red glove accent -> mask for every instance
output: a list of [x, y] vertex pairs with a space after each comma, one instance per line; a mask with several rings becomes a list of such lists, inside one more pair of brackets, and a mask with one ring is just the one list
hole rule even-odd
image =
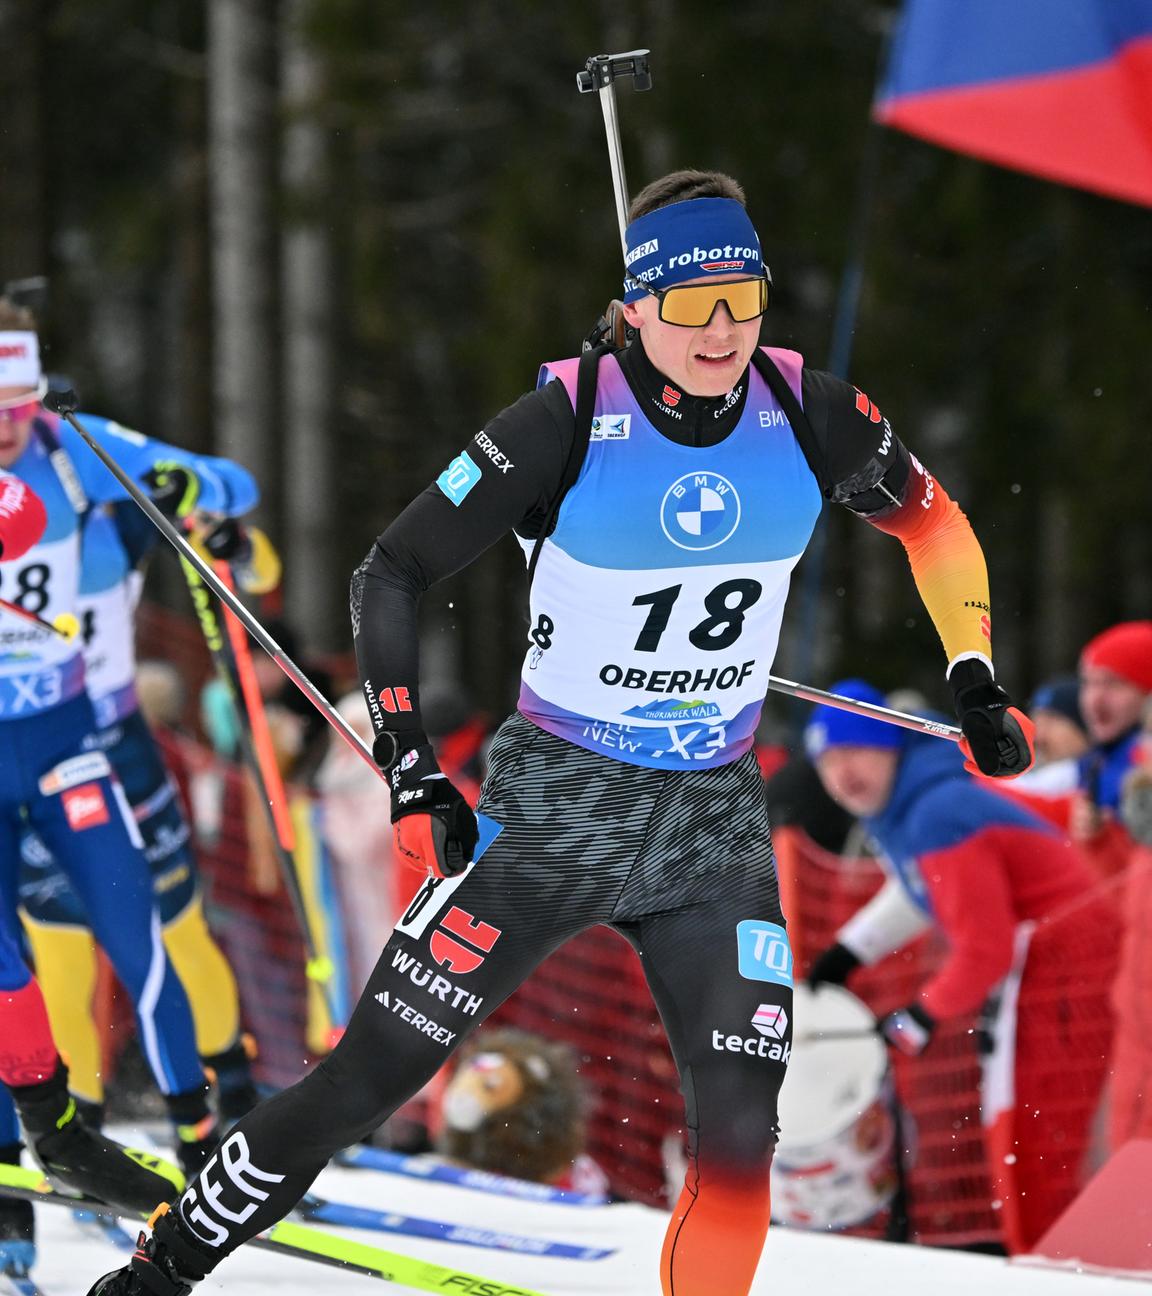
[[394, 823], [394, 838], [398, 855], [405, 865], [425, 875], [429, 874], [442, 879], [447, 876], [440, 868], [433, 834], [434, 820], [431, 814], [409, 814]]
[[0, 478], [0, 560], [11, 561], [20, 558], [39, 542], [45, 530], [47, 519], [45, 507], [39, 497], [19, 477], [3, 474]]
[[1025, 768], [1012, 773], [987, 774], [979, 768], [972, 753], [967, 737], [960, 738], [959, 747], [965, 758], [964, 770], [983, 778], [995, 778], [999, 781], [1009, 781], [1019, 777], [1033, 766], [1035, 759], [1034, 723], [1019, 708], [1012, 706], [1006, 710], [1005, 717], [1014, 720], [1019, 729], [1019, 733], [1028, 752], [1028, 764]]

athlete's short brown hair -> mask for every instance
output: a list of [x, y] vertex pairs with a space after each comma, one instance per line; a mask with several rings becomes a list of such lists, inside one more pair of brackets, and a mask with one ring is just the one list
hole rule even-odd
[[632, 200], [628, 213], [629, 222], [660, 208], [678, 202], [700, 198], [728, 198], [747, 206], [743, 187], [731, 176], [721, 172], [684, 169], [667, 174], [648, 184]]

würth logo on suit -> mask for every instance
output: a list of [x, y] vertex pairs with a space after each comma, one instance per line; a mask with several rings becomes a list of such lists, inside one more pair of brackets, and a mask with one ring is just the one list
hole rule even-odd
[[433, 958], [450, 971], [459, 974], [469, 974], [480, 967], [502, 933], [500, 929], [478, 920], [457, 906], [452, 906], [430, 938], [429, 948]]

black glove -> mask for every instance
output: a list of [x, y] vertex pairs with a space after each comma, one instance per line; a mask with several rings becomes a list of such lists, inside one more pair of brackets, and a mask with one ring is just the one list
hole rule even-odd
[[462, 795], [440, 770], [431, 746], [422, 733], [380, 734], [374, 747], [374, 756], [388, 774], [392, 798], [392, 813], [397, 849], [403, 861], [411, 867], [442, 878], [455, 876], [464, 871], [471, 861], [479, 837], [475, 815]]
[[251, 542], [243, 526], [235, 518], [225, 517], [201, 536], [204, 547], [214, 560], [229, 562], [244, 562], [251, 555]]
[[191, 468], [173, 461], [157, 461], [142, 479], [149, 489], [153, 503], [170, 520], [181, 520], [189, 516], [195, 509], [200, 493], [200, 481], [198, 476]]
[[813, 962], [807, 977], [807, 984], [813, 990], [821, 984], [843, 985], [851, 973], [860, 965], [861, 961], [854, 953], [841, 943], [836, 942], [818, 955]]
[[980, 773], [990, 777], [1013, 778], [1027, 771], [1034, 761], [1033, 725], [1026, 715], [1015, 706], [1006, 692], [995, 682], [987, 664], [973, 657], [956, 663], [949, 674], [956, 712], [964, 735], [960, 746], [966, 757], [965, 768], [973, 773]]
[[915, 1056], [921, 1053], [930, 1042], [937, 1024], [935, 1019], [920, 1005], [915, 1003], [889, 1013], [877, 1021], [877, 1029], [887, 1042], [907, 1056]]

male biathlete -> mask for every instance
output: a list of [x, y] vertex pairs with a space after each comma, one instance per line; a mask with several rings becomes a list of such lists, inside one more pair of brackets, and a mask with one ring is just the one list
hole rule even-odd
[[[0, 903], [0, 1081], [4, 1100], [16, 1103], [25, 1134], [40, 1165], [63, 1189], [85, 1193], [136, 1212], [150, 1207], [158, 1197], [173, 1196], [179, 1186], [141, 1163], [124, 1149], [81, 1124], [67, 1088], [67, 1072], [59, 1056], [38, 985], [25, 966], [18, 945], [19, 935], [5, 906]], [[0, 468], [0, 561], [16, 562], [41, 540], [49, 516], [39, 496], [18, 478]], [[0, 1275], [26, 1276], [36, 1260], [33, 1207], [29, 1202], [0, 1197]], [[15, 1129], [6, 1128], [0, 1114], [0, 1164], [19, 1165], [21, 1146]], [[0, 406], [0, 426], [9, 422], [10, 407]]]
[[[126, 492], [70, 428], [40, 406], [45, 387], [33, 319], [0, 297], [0, 465], [35, 489], [47, 509], [47, 526], [39, 542], [16, 560], [0, 557], [0, 597], [12, 606], [0, 609], [0, 901], [10, 928], [15, 929], [21, 834], [31, 827], [59, 861], [84, 904], [94, 932], [135, 1004], [142, 1050], [162, 1091], [176, 1133], [179, 1159], [186, 1172], [200, 1167], [216, 1143], [216, 1124], [206, 1102], [206, 1089], [187, 998], [164, 949], [143, 845], [121, 784], [98, 741], [80, 637], [52, 631], [51, 626], [65, 617], [77, 618], [82, 538], [92, 508], [126, 498]], [[161, 497], [187, 485], [183, 477], [153, 470], [168, 460], [170, 450], [104, 419], [89, 418], [88, 426], [129, 474]], [[239, 468], [233, 484], [198, 468], [203, 508], [223, 514], [247, 512], [259, 499], [255, 481]], [[27, 984], [27, 968], [0, 944], [0, 985], [15, 990]], [[15, 1122], [0, 1093], [0, 1139]]]
[[[600, 356], [592, 401], [580, 401], [577, 359], [544, 365], [537, 390], [500, 413], [380, 537], [353, 580], [352, 613], [361, 678], [376, 732], [374, 756], [390, 777], [399, 851], [430, 878], [396, 928], [336, 1050], [311, 1075], [245, 1116], [127, 1267], [97, 1282], [99, 1296], [181, 1295], [239, 1245], [289, 1211], [336, 1150], [366, 1135], [432, 1075], [459, 1044], [560, 943], [595, 923], [612, 925], [637, 947], [680, 1067], [690, 1138], [688, 1177], [664, 1244], [662, 1282], [668, 1296], [742, 1296], [755, 1274], [769, 1220], [769, 1166], [777, 1134], [776, 1098], [791, 1049], [792, 968], [752, 738], [775, 651], [788, 581], [815, 523], [824, 493], [905, 542], [924, 601], [941, 635], [970, 755], [987, 775], [1019, 774], [1031, 761], [1027, 722], [992, 679], [984, 557], [961, 511], [898, 441], [869, 398], [827, 374], [807, 370], [796, 352], [768, 348], [776, 386], [753, 360], [770, 285], [739, 185], [717, 173], [677, 172], [647, 186], [630, 210], [624, 316], [639, 337], [620, 354]], [[529, 552], [544, 529], [531, 588], [531, 629], [518, 710], [495, 737], [477, 818], [438, 767], [420, 724], [416, 610], [421, 593], [513, 530]], [[583, 467], [547, 530], [558, 497], [587, 426]]]
[[[135, 613], [144, 575], [139, 566], [160, 535], [134, 501], [88, 509], [83, 522], [78, 613], [82, 631], [86, 686], [100, 731], [94, 745], [107, 754], [123, 787], [144, 844], [166, 949], [190, 1001], [202, 1064], [217, 1086], [220, 1121], [228, 1126], [257, 1101], [240, 1014], [237, 985], [229, 963], [207, 927], [191, 833], [175, 786], [136, 697]], [[21, 911], [56, 1037], [70, 1061], [70, 1086], [89, 1124], [99, 1127], [103, 1119], [102, 1051], [90, 1007], [98, 970], [88, 912], [67, 875], [39, 835], [29, 829], [22, 838]], [[245, 592], [262, 592], [276, 583], [280, 564], [264, 534], [227, 517], [204, 529], [210, 556], [231, 559]], [[165, 458], [162, 472], [178, 481], [188, 517], [194, 519], [202, 470], [240, 493], [247, 491], [248, 473], [224, 458], [192, 456], [158, 441], [152, 443]], [[252, 558], [258, 558], [262, 571], [254, 572]]]

